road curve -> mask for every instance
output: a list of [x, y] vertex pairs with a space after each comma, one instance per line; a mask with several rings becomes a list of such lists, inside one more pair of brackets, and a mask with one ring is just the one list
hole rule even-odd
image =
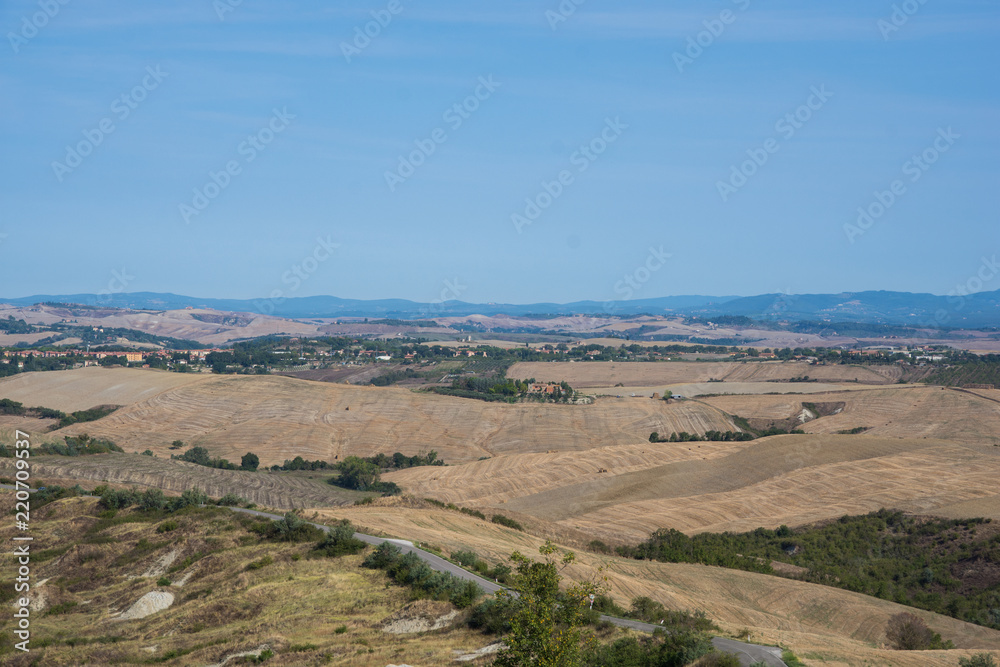
[[[449, 573], [461, 579], [475, 582], [489, 594], [507, 589], [496, 582], [492, 582], [458, 566], [434, 554], [418, 548], [409, 541], [377, 537], [355, 532], [354, 537], [369, 544], [376, 546], [384, 542], [391, 542], [400, 548], [403, 553], [414, 553], [428, 564], [434, 570]], [[721, 637], [715, 637], [712, 641], [713, 646], [720, 652], [736, 655], [740, 660], [742, 667], [748, 667], [756, 662], [762, 662], [771, 667], [788, 667], [781, 659], [781, 649], [746, 643]], [[608, 621], [614, 625], [651, 633], [661, 626], [605, 615], [601, 615], [600, 620]], [[281, 520], [282, 516], [256, 510], [230, 507], [234, 511], [275, 520]], [[310, 522], [310, 524], [324, 531], [331, 530], [327, 526]]]
[[[388, 541], [398, 546], [403, 553], [414, 553], [436, 571], [445, 572], [464, 580], [476, 582], [485, 592], [492, 594], [507, 588], [494, 581], [490, 581], [464, 569], [434, 554], [414, 546], [412, 542], [397, 539], [383, 538], [355, 532], [354, 537], [368, 544], [376, 546]], [[770, 667], [788, 667], [780, 658], [780, 649], [745, 643], [716, 636], [712, 641], [713, 646], [720, 652], [736, 655], [740, 659], [742, 667], [748, 667], [755, 662], [763, 662]], [[600, 619], [618, 626], [653, 633], [659, 626], [638, 621], [609, 616], [601, 614]], [[274, 520], [281, 520], [284, 516], [255, 510], [233, 507], [228, 507], [232, 511]], [[331, 529], [326, 525], [309, 522], [313, 526], [325, 532]], [[3, 489], [15, 489], [13, 485], [0, 485]]]

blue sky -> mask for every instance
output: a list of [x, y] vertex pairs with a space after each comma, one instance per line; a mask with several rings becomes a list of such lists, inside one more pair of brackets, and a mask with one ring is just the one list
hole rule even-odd
[[810, 293], [886, 289], [947, 294], [1000, 250], [998, 207], [1000, 4], [990, 0], [876, 0], [812, 3], [751, 0], [692, 2], [524, 1], [379, 0], [345, 3], [194, 1], [169, 2], [4, 2], [0, 111], [3, 122], [0, 296], [109, 291], [165, 291], [207, 297], [309, 296], [518, 302], [626, 299], [621, 281], [631, 277], [630, 299], [680, 294]]

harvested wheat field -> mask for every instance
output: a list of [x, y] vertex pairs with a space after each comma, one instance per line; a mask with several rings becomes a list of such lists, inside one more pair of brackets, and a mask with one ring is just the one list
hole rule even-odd
[[446, 502], [473, 506], [501, 504], [514, 499], [597, 479], [603, 480], [634, 472], [655, 469], [671, 463], [698, 459], [715, 460], [747, 446], [747, 442], [690, 443], [683, 446], [667, 447], [648, 443], [589, 449], [583, 457], [577, 452], [559, 452], [507, 455], [461, 465], [436, 468], [412, 468], [384, 475], [384, 479], [395, 482], [417, 497], [430, 497]]
[[[125, 389], [114, 394], [107, 375], [100, 376], [105, 396], [131, 403], [97, 422], [74, 424], [57, 434], [85, 433], [112, 440], [128, 452], [150, 449], [159, 456], [168, 456], [171, 441], [207, 447], [213, 455], [236, 461], [249, 450], [259, 455], [264, 466], [296, 457], [331, 461], [349, 455], [402, 452], [409, 455], [433, 449], [447, 462], [459, 463], [505, 453], [587, 450], [596, 447], [646, 442], [651, 431], [703, 433], [707, 430], [733, 430], [732, 421], [715, 407], [696, 403], [669, 404], [651, 400], [601, 399], [590, 405], [514, 404], [495, 403], [416, 392], [400, 388], [361, 387], [313, 382], [277, 376], [202, 376], [173, 387], [156, 385], [165, 374], [136, 371], [128, 380], [149, 373], [148, 398], [128, 402]], [[52, 387], [66, 394], [65, 401], [70, 402], [71, 390], [93, 396], [93, 376], [80, 370], [27, 375], [23, 393], [42, 393]], [[187, 380], [187, 375], [165, 376]]]
[[854, 382], [879, 385], [893, 383], [899, 370], [894, 367], [867, 367], [844, 365], [813, 366], [805, 362], [777, 362], [523, 362], [514, 364], [507, 373], [508, 377], [520, 379], [534, 378], [539, 381], [566, 381], [575, 388], [608, 387], [620, 383], [626, 386], [645, 386], [708, 382], [711, 378], [728, 382], [755, 382], [784, 381], [803, 376], [822, 382]]
[[824, 435], [771, 437], [744, 443], [697, 442], [648, 444], [637, 447], [613, 447], [589, 451], [586, 458], [556, 454], [510, 456], [448, 468], [416, 468], [392, 474], [390, 478], [417, 495], [468, 506], [499, 507], [584, 532], [611, 543], [641, 541], [657, 528], [672, 527], [687, 533], [749, 530], [761, 526], [798, 525], [887, 507], [928, 514], [964, 502], [992, 503], [1000, 493], [995, 481], [1000, 477], [1000, 449], [935, 440]]
[[728, 413], [751, 419], [785, 419], [800, 414], [803, 402], [826, 403], [844, 402], [844, 407], [839, 413], [809, 421], [801, 427], [808, 432], [831, 433], [861, 427], [869, 427], [865, 434], [893, 437], [946, 439], [964, 443], [1000, 444], [1000, 404], [987, 396], [968, 391], [916, 385], [901, 385], [860, 391], [813, 394], [808, 397], [776, 396], [722, 396], [699, 399]]
[[147, 399], [165, 390], [188, 385], [207, 379], [209, 376], [198, 373], [175, 373], [163, 371], [117, 368], [104, 368], [95, 366], [68, 371], [51, 371], [26, 373], [8, 377], [0, 380], [0, 398], [12, 399], [30, 407], [41, 406], [69, 412], [88, 409], [99, 405], [125, 405]]
[[[896, 667], [954, 667], [960, 656], [966, 656], [978, 650], [1000, 650], [1000, 632], [871, 597], [819, 585], [753, 573], [696, 565], [636, 561], [577, 550], [578, 562], [563, 573], [573, 581], [595, 578], [598, 566], [607, 566], [611, 595], [624, 604], [644, 594], [672, 609], [702, 609], [726, 632], [734, 634], [745, 628], [751, 631], [751, 641], [787, 645], [809, 664], [835, 665], [845, 667], [867, 664]], [[513, 549], [534, 556], [543, 539], [447, 510], [409, 508], [394, 500], [384, 499], [371, 506], [318, 511], [323, 519], [346, 518], [357, 524], [388, 534], [440, 547], [448, 553], [469, 548], [492, 563], [504, 561]], [[960, 648], [949, 651], [898, 652], [879, 648], [888, 617], [904, 610], [924, 618], [933, 629]]]

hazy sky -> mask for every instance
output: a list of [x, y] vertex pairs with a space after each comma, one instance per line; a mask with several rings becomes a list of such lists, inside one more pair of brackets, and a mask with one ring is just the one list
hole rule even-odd
[[[803, 293], [887, 289], [947, 294], [1000, 251], [998, 64], [1000, 60], [1000, 4], [993, 0], [851, 0], [829, 3], [742, 0], [646, 2], [598, 0], [494, 1], [384, 0], [344, 3], [202, 0], [167, 3], [39, 0], [2, 3], [2, 204], [0, 224], [0, 296], [110, 291], [165, 291], [207, 297], [309, 296], [522, 302], [622, 298], [625, 275], [633, 298], [681, 294]], [[1000, 274], [982, 288], [1000, 289]]]

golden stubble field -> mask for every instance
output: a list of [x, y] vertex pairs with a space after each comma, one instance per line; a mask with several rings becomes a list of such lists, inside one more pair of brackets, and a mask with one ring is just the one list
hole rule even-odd
[[508, 377], [523, 379], [534, 378], [539, 381], [566, 381], [575, 388], [606, 387], [621, 383], [625, 386], [649, 386], [707, 382], [712, 379], [728, 382], [755, 382], [784, 381], [804, 376], [822, 382], [855, 382], [879, 385], [895, 382], [902, 372], [895, 366], [866, 367], [846, 365], [811, 365], [805, 362], [729, 362], [696, 362], [523, 362], [512, 365]]
[[793, 526], [886, 508], [951, 516], [973, 502], [977, 515], [1000, 518], [1000, 449], [979, 445], [961, 445], [950, 441], [838, 435], [777, 436], [744, 443], [697, 442], [648, 444], [640, 447], [597, 449], [576, 460], [559, 454], [505, 457], [444, 469], [413, 468], [387, 476], [417, 495], [468, 506], [502, 508], [590, 534], [609, 543], [637, 542], [663, 526], [689, 533], [751, 530], [757, 527]]
[[170, 456], [169, 444], [176, 440], [207, 447], [214, 455], [236, 461], [249, 450], [257, 454], [265, 466], [298, 456], [330, 461], [352, 454], [367, 456], [380, 452], [413, 454], [434, 449], [446, 462], [459, 463], [502, 454], [586, 450], [603, 446], [642, 444], [652, 432], [732, 430], [732, 421], [715, 407], [694, 403], [669, 404], [648, 399], [602, 399], [591, 405], [502, 404], [428, 394], [395, 387], [363, 387], [314, 382], [278, 376], [190, 376], [125, 369], [94, 373], [89, 369], [28, 374], [0, 382], [0, 396], [61, 409], [96, 402], [123, 404], [118, 411], [99, 421], [72, 425], [57, 434], [83, 433], [111, 439], [127, 451], [152, 450], [157, 456]]
[[[578, 563], [563, 572], [571, 581], [595, 578], [598, 567], [606, 567], [611, 595], [626, 606], [632, 598], [645, 594], [673, 609], [702, 609], [726, 632], [734, 634], [745, 628], [751, 631], [751, 641], [787, 645], [810, 665], [858, 666], [867, 664], [892, 667], [955, 667], [959, 658], [981, 650], [995, 650], [1000, 657], [1000, 632], [874, 598], [824, 586], [753, 573], [689, 564], [670, 564], [624, 559], [577, 550]], [[346, 508], [342, 510], [317, 510], [322, 519], [344, 518], [384, 533], [442, 548], [447, 552], [471, 549], [492, 563], [502, 562], [514, 550], [534, 556], [543, 539], [447, 510], [407, 508], [402, 502], [385, 498], [374, 506]], [[933, 629], [956, 643], [957, 650], [913, 653], [882, 649], [884, 627], [890, 615], [906, 610], [924, 618]]]

